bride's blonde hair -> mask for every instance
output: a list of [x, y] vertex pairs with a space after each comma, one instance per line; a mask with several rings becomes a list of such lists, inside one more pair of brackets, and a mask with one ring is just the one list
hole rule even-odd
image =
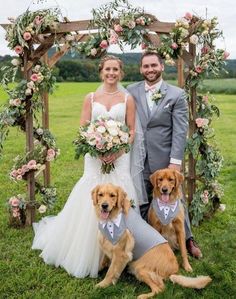
[[108, 55], [104, 56], [101, 60], [99, 64], [99, 68], [98, 69], [101, 76], [101, 72], [104, 67], [105, 62], [110, 60], [114, 60], [117, 61], [120, 67], [121, 76], [120, 80], [123, 79], [124, 75], [124, 65], [122, 61], [122, 60], [115, 56], [111, 55]]

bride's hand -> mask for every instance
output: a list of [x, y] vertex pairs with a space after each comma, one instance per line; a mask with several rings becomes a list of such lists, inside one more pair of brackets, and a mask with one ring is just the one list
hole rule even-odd
[[116, 160], [122, 155], [123, 155], [125, 151], [124, 150], [120, 150], [119, 152], [111, 154], [105, 155], [107, 156], [102, 157], [102, 161], [108, 164], [112, 163]]

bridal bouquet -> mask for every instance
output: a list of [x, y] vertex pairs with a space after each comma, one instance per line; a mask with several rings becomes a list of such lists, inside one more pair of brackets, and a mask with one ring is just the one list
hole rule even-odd
[[[74, 142], [76, 149], [76, 158], [78, 158], [82, 155], [84, 155], [87, 153], [94, 157], [105, 156], [109, 154], [116, 153], [121, 150], [127, 152], [130, 150], [129, 139], [129, 129], [124, 123], [114, 120], [111, 118], [98, 117], [100, 118], [90, 122], [86, 125], [79, 128], [78, 137]], [[108, 164], [108, 163], [103, 162], [101, 168], [102, 173], [109, 173], [115, 168], [113, 163]]]

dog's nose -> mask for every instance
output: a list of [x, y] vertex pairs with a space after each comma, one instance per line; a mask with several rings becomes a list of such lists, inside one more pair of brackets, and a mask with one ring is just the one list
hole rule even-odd
[[162, 187], [162, 191], [163, 193], [167, 193], [168, 192], [168, 188], [166, 187]]
[[107, 203], [103, 203], [102, 206], [103, 210], [106, 210], [108, 208], [108, 204]]

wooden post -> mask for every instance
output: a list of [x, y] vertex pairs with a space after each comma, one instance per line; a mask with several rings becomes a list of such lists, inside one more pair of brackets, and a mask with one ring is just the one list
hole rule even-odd
[[178, 86], [182, 88], [184, 87], [184, 63], [182, 58], [180, 57], [179, 56], [177, 63], [178, 80]]
[[[193, 196], [196, 190], [196, 172], [195, 168], [196, 166], [196, 162], [191, 153], [190, 152], [188, 159], [188, 201], [191, 202], [193, 198]], [[190, 93], [189, 114], [189, 136], [192, 136], [196, 130], [196, 126], [195, 122], [196, 116], [196, 98], [197, 96], [196, 91], [196, 87], [191, 87], [190, 89]], [[190, 43], [189, 46], [189, 51], [193, 58], [193, 61], [196, 55], [196, 46]]]
[[[48, 93], [46, 92], [45, 91], [42, 95], [43, 106], [42, 117], [42, 125], [43, 129], [49, 129], [49, 104]], [[46, 162], [45, 164], [44, 177], [44, 183], [45, 187], [49, 187], [50, 185], [50, 162]], [[47, 53], [43, 55], [43, 62], [48, 65], [48, 55]]]
[[[27, 175], [27, 182], [28, 198], [29, 202], [27, 203], [26, 212], [26, 221], [25, 226], [29, 226], [34, 222], [35, 218], [35, 184], [34, 171], [30, 171]], [[26, 151], [28, 152], [33, 150], [34, 149], [33, 128], [33, 116], [31, 106], [32, 106], [30, 97], [26, 101]], [[28, 59], [30, 52], [31, 51], [26, 48], [24, 48], [24, 77], [28, 82], [30, 79], [31, 73], [32, 73], [31, 69], [27, 70], [27, 65]]]

